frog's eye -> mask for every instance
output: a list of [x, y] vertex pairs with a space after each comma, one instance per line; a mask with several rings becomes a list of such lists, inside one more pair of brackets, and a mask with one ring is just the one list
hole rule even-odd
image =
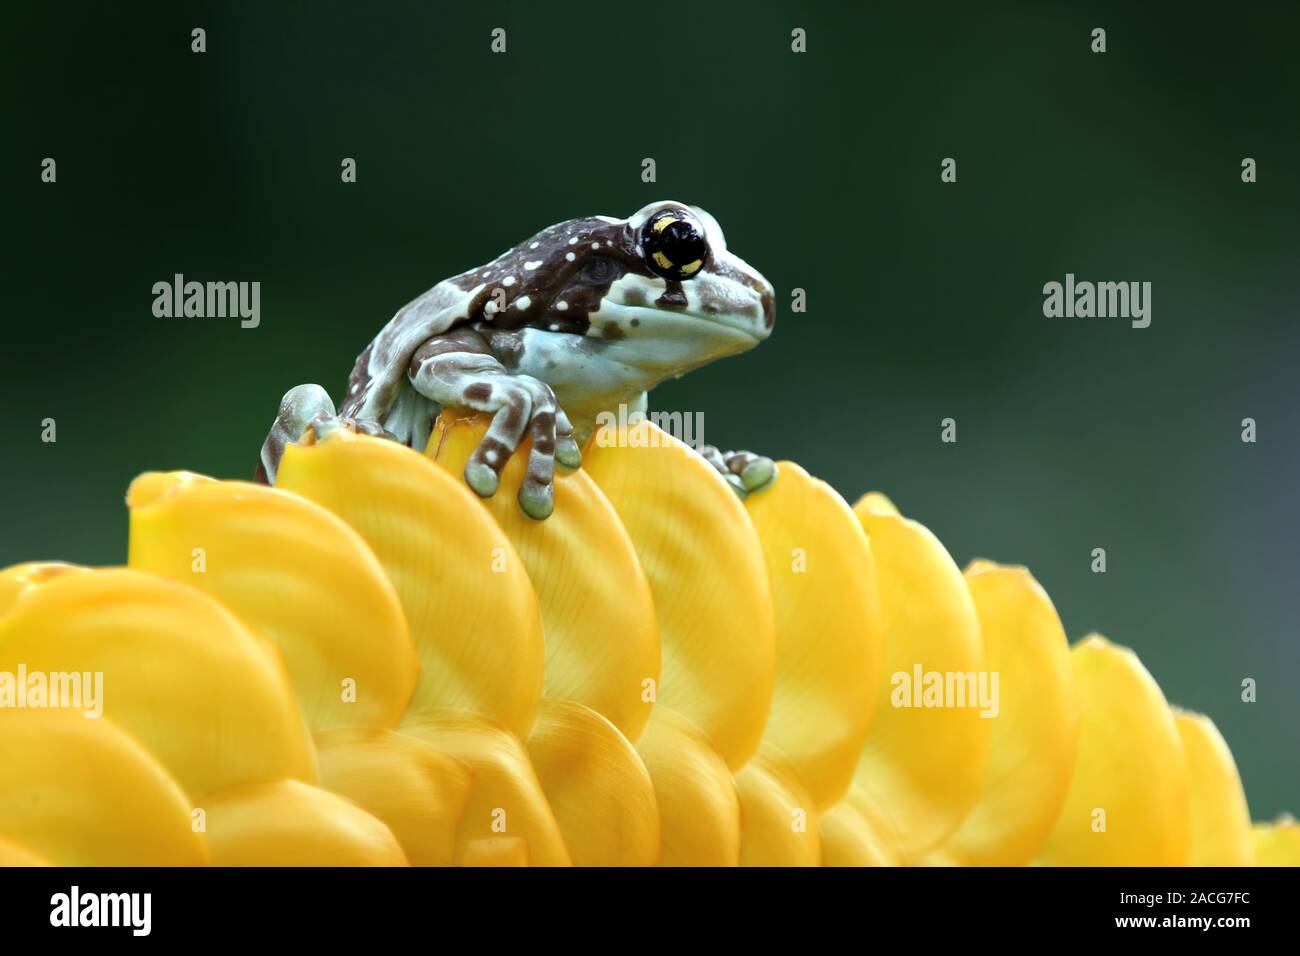
[[697, 221], [683, 210], [664, 210], [651, 216], [642, 228], [641, 249], [647, 264], [652, 271], [666, 279], [683, 280], [692, 278], [699, 272], [708, 253], [708, 246], [703, 230]]

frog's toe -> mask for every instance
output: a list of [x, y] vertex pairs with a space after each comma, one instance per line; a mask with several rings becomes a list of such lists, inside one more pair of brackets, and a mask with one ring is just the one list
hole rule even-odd
[[552, 514], [554, 506], [554, 496], [553, 485], [525, 482], [520, 488], [516, 498], [521, 508], [527, 516], [536, 520], [544, 520]]
[[292, 388], [283, 396], [277, 416], [264, 442], [253, 480], [273, 485], [279, 463], [287, 445], [299, 441], [307, 429], [312, 427], [317, 420], [331, 418], [335, 415], [335, 407], [328, 394], [320, 385], [304, 384]]
[[557, 443], [555, 455], [555, 460], [558, 465], [570, 471], [580, 468], [582, 464], [582, 453], [574, 438], [570, 436], [564, 439], [557, 439]]
[[728, 472], [738, 477], [747, 492], [752, 493], [766, 489], [776, 477], [776, 464], [772, 459], [746, 451], [726, 452], [723, 456]]
[[756, 456], [753, 461], [743, 467], [739, 477], [747, 491], [751, 493], [762, 491], [769, 487], [776, 477], [777, 473], [777, 467], [775, 462], [769, 458], [761, 456]]
[[556, 414], [556, 433], [554, 459], [556, 464], [565, 469], [571, 471], [580, 468], [582, 463], [582, 455], [581, 450], [574, 436], [574, 429], [566, 414], [557, 405]]
[[466, 465], [464, 472], [464, 479], [471, 489], [478, 495], [485, 498], [493, 496], [499, 485], [499, 475], [490, 465], [471, 459]]
[[772, 459], [745, 451], [731, 451], [723, 453], [713, 446], [706, 446], [700, 449], [701, 454], [716, 469], [743, 500], [750, 494], [766, 490], [777, 477], [777, 465]]

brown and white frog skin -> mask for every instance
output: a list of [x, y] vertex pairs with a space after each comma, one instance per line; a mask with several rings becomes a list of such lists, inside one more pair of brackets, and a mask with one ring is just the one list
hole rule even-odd
[[[516, 496], [526, 515], [543, 520], [553, 511], [553, 468], [580, 468], [581, 450], [602, 412], [645, 411], [648, 391], [662, 381], [756, 346], [772, 333], [775, 315], [773, 287], [762, 275], [728, 250], [719, 224], [705, 211], [672, 201], [651, 202], [626, 220], [597, 215], [551, 225], [488, 263], [444, 280], [397, 312], [357, 358], [338, 409], [319, 385], [300, 385], [287, 393], [262, 449], [257, 479], [272, 484], [285, 447], [311, 428], [319, 439], [338, 428], [390, 438], [423, 452], [440, 411], [446, 407], [489, 413], [491, 425], [466, 465], [464, 479], [480, 497], [496, 493], [502, 468], [527, 435], [531, 441], [526, 475]], [[765, 489], [775, 477], [775, 465], [769, 458], [705, 446], [697, 450], [743, 495]]]

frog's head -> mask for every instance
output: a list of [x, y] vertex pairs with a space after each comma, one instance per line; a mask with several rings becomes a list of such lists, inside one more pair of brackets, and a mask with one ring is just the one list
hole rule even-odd
[[505, 307], [487, 305], [482, 321], [499, 328], [527, 328], [583, 338], [609, 359], [628, 364], [660, 378], [675, 375], [724, 356], [748, 350], [771, 335], [775, 314], [772, 285], [758, 272], [728, 250], [721, 228], [708, 212], [676, 202], [662, 201], [647, 205], [626, 220], [602, 216], [571, 220], [550, 227], [465, 278], [465, 282], [504, 292]]

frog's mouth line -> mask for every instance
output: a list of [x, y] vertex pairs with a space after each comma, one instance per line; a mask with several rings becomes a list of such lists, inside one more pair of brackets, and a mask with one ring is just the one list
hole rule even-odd
[[[606, 338], [633, 338], [672, 337], [687, 341], [693, 338], [699, 338], [703, 327], [707, 327], [714, 337], [743, 341], [748, 348], [765, 340], [769, 330], [755, 324], [753, 319], [728, 313], [712, 313], [619, 304], [606, 302], [601, 312], [595, 313], [588, 317], [593, 329], [604, 330]], [[609, 328], [617, 328], [618, 334], [612, 336], [608, 334]], [[725, 333], [719, 337], [713, 329]]]

